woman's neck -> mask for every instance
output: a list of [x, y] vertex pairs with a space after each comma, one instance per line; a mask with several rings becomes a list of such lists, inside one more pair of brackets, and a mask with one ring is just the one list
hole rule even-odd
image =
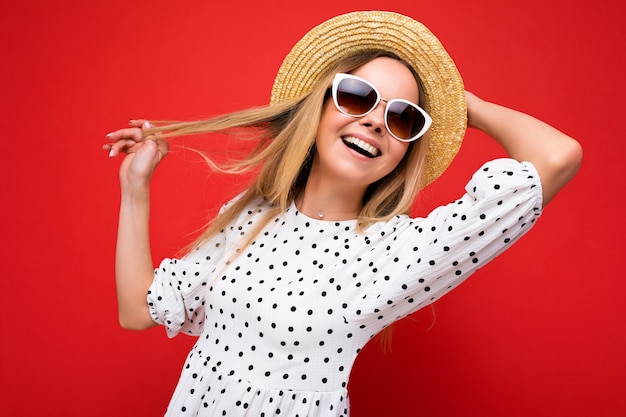
[[299, 211], [310, 217], [322, 220], [337, 221], [356, 219], [361, 211], [363, 204], [364, 190], [346, 187], [340, 187], [321, 184], [319, 181], [315, 181], [310, 178], [301, 194], [296, 199], [295, 204]]

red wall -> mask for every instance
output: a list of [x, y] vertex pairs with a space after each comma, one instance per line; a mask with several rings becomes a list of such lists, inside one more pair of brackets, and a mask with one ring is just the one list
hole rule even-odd
[[[3, 0], [0, 5], [0, 86], [2, 235], [3, 275], [0, 281], [0, 414], [4, 416], [155, 416], [163, 413], [192, 339], [184, 336], [169, 341], [161, 328], [142, 333], [125, 332], [117, 326], [113, 263], [119, 190], [116, 171], [120, 160], [109, 160], [100, 147], [107, 132], [124, 125], [129, 118], [190, 119], [266, 103], [276, 71], [288, 50], [309, 28], [334, 15], [356, 9], [390, 9], [414, 16], [438, 34], [459, 66], [467, 88], [489, 99], [532, 113], [582, 141], [586, 158], [578, 176], [549, 207], [533, 232], [443, 300], [397, 326], [392, 353], [383, 354], [377, 346], [368, 346], [357, 362], [350, 385], [354, 417], [397, 416], [626, 416], [626, 334], [624, 246], [624, 109], [626, 62], [625, 6], [623, 0], [553, 2], [536, 0], [343, 1], [224, 2], [151, 0], [100, 2]], [[179, 149], [161, 166], [154, 180], [154, 260], [176, 253], [217, 204], [233, 192], [221, 177], [209, 176], [199, 158]], [[482, 161], [502, 154], [488, 139], [471, 131], [460, 154], [441, 180], [424, 192], [422, 209], [449, 201], [459, 195], [468, 176]]]

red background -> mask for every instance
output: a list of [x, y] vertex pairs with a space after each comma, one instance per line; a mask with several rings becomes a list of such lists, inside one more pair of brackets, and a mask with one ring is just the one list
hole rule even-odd
[[[469, 89], [483, 97], [534, 114], [580, 140], [586, 152], [581, 172], [550, 206], [533, 232], [454, 292], [397, 326], [391, 353], [385, 354], [375, 345], [368, 345], [354, 368], [350, 386], [354, 417], [383, 416], [626, 416], [626, 357], [624, 243], [624, 109], [626, 62], [625, 2], [617, 0], [555, 2], [534, 0], [342, 1], [335, 0], [251, 2], [171, 1], [2, 1], [0, 7], [0, 118], [3, 146], [0, 152], [3, 274], [0, 280], [0, 414], [8, 416], [161, 416], [172, 392], [192, 338], [167, 339], [162, 328], [134, 334], [117, 326], [113, 262], [119, 192], [117, 177], [118, 160], [110, 160], [100, 148], [107, 132], [125, 125], [129, 118], [192, 119], [266, 103], [275, 73], [288, 50], [307, 30], [331, 16], [356, 9], [389, 9], [411, 15], [434, 30], [454, 58]], [[233, 194], [231, 183], [209, 173], [199, 158], [178, 148], [160, 168], [154, 180], [153, 249], [155, 262], [178, 251], [223, 199]], [[471, 172], [485, 160], [503, 154], [487, 138], [470, 131], [459, 156], [439, 182], [424, 191], [421, 211], [458, 197]]]

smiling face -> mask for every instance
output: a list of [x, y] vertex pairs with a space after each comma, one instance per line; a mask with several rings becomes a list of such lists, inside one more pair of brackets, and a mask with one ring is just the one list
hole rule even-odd
[[[335, 106], [332, 99], [327, 99], [324, 105], [316, 137], [316, 152], [310, 175], [322, 180], [327, 180], [337, 186], [343, 185], [361, 188], [364, 192], [367, 187], [392, 172], [404, 156], [409, 146], [408, 143], [397, 141], [386, 129], [384, 119], [385, 101], [381, 101], [373, 111], [365, 116], [356, 118], [341, 113]], [[383, 98], [388, 100], [398, 98], [417, 103], [419, 96], [418, 85], [411, 71], [400, 61], [387, 57], [379, 57], [360, 67], [351, 73], [368, 81], [376, 87]]]

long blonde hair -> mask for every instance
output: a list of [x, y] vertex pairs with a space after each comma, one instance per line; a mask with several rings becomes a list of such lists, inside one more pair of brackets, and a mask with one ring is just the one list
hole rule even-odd
[[[168, 137], [217, 132], [229, 134], [241, 139], [256, 141], [256, 146], [246, 157], [223, 164], [217, 164], [208, 156], [204, 156], [213, 170], [224, 173], [239, 174], [259, 170], [253, 182], [238, 199], [210, 223], [192, 247], [226, 229], [253, 200], [261, 197], [267, 201], [270, 208], [251, 234], [245, 246], [251, 242], [273, 217], [286, 211], [288, 207], [304, 190], [315, 151], [315, 139], [324, 102], [328, 99], [328, 92], [333, 76], [338, 72], [349, 73], [380, 56], [392, 57], [402, 62], [398, 57], [384, 51], [376, 50], [345, 57], [322, 74], [320, 80], [312, 91], [298, 98], [282, 103], [237, 112], [201, 121], [175, 123], [147, 130], [145, 135], [156, 134]], [[422, 185], [423, 164], [428, 146], [428, 134], [412, 143], [401, 161], [390, 174], [368, 187], [358, 219], [359, 231], [362, 232], [373, 223], [387, 220], [398, 214], [407, 214]], [[414, 74], [416, 81], [420, 83], [415, 71], [405, 63]]]

